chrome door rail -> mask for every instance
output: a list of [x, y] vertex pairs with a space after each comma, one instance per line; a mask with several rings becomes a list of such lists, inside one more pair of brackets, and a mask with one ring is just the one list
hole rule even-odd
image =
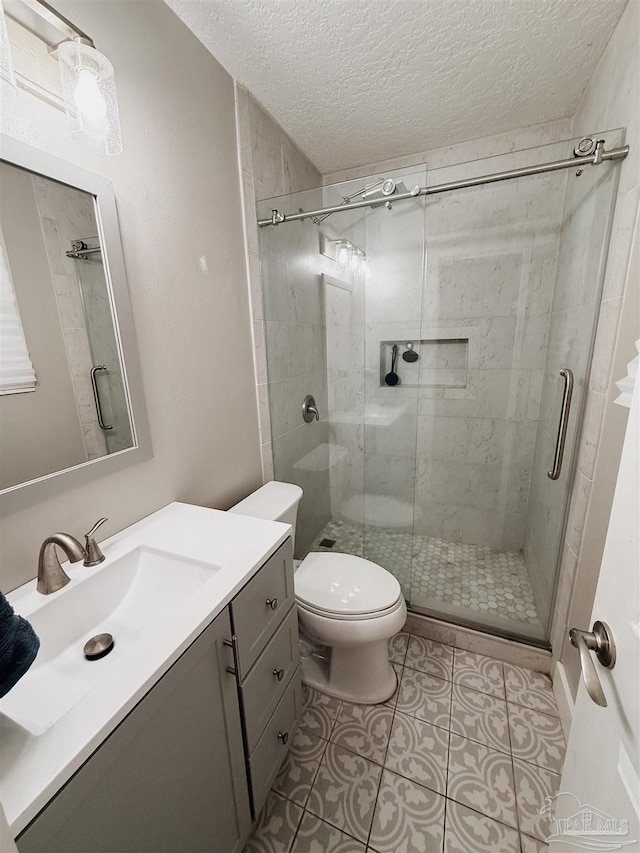
[[[494, 173], [488, 175], [419, 188], [415, 188], [409, 192], [391, 196], [387, 200], [388, 204], [420, 196], [425, 196], [543, 173], [588, 165], [598, 165], [605, 161], [621, 160], [627, 157], [629, 150], [629, 145], [604, 151], [604, 141], [600, 140], [596, 145], [593, 154], [549, 162], [542, 164]], [[334, 213], [373, 206], [371, 200], [361, 201], [292, 214], [284, 214], [274, 209], [269, 219], [258, 219], [258, 226], [263, 227], [328, 215]]]
[[567, 429], [571, 403], [574, 380], [572, 371], [568, 368], [562, 368], [559, 373], [565, 380], [563, 396], [560, 416], [554, 458], [552, 469], [547, 472], [547, 476], [552, 480], [556, 480], [560, 477], [565, 446]]
[[104, 423], [97, 384], [96, 377], [96, 372], [101, 371], [106, 371], [107, 367], [105, 365], [93, 366], [90, 372], [91, 380], [99, 427], [103, 430], [112, 430], [114, 425], [107, 425]]

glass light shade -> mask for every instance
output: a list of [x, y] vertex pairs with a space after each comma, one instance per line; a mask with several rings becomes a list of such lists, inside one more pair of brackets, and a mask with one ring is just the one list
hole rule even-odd
[[0, 4], [0, 99], [5, 99], [13, 97], [17, 94], [17, 86], [13, 66], [6, 22], [1, 1]]
[[350, 254], [349, 263], [349, 269], [353, 274], [357, 273], [361, 265], [364, 256], [362, 252], [357, 247], [353, 247]]
[[61, 43], [58, 48], [58, 57], [65, 104], [72, 139], [82, 147], [96, 153], [110, 155], [120, 154], [122, 146], [118, 106], [113, 67], [108, 59], [94, 48], [78, 39]]
[[344, 268], [347, 268], [349, 261], [349, 244], [345, 242], [338, 246], [336, 259], [339, 265]]

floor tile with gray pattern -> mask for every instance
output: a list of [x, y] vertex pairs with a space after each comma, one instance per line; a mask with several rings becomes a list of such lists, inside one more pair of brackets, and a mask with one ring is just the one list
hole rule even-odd
[[549, 679], [546, 675], [402, 632], [390, 640], [390, 656], [399, 679], [397, 692], [383, 705], [361, 706], [337, 700], [305, 687], [305, 710], [289, 754], [243, 853], [535, 853], [545, 851], [550, 828], [541, 812], [546, 798], [557, 793], [564, 756], [565, 744]]

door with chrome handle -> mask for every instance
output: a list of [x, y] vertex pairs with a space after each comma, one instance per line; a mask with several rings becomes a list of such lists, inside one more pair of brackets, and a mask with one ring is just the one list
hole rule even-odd
[[595, 703], [602, 707], [607, 707], [607, 702], [590, 652], [594, 652], [596, 657], [601, 665], [610, 669], [614, 667], [616, 659], [615, 644], [609, 627], [601, 621], [596, 621], [591, 632], [583, 631], [576, 628], [570, 628], [569, 635], [572, 645], [579, 650], [582, 673], [588, 694]]

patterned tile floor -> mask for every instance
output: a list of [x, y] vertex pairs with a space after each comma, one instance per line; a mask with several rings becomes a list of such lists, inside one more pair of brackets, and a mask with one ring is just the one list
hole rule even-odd
[[401, 632], [390, 641], [390, 656], [400, 680], [397, 692], [385, 705], [361, 706], [336, 700], [306, 688], [304, 714], [290, 751], [243, 853], [505, 853], [541, 853], [549, 848], [543, 841], [550, 831], [546, 818], [539, 813], [547, 798], [558, 792], [565, 745], [549, 678], [542, 674]]
[[[452, 610], [458, 615], [466, 615], [474, 619], [521, 623], [534, 628], [541, 628], [522, 552], [501, 552], [485, 547], [452, 542], [416, 534], [354, 524], [332, 519], [312, 545], [310, 550], [342, 552], [365, 557], [385, 567], [398, 578], [408, 601], [415, 607], [431, 610]], [[335, 541], [332, 547], [321, 546], [323, 540]]]

